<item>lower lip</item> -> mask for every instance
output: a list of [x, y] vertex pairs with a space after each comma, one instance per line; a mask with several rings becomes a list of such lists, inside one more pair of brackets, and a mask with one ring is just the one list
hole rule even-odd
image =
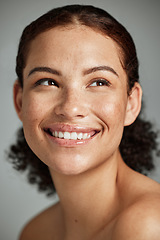
[[52, 142], [58, 144], [58, 145], [67, 147], [68, 145], [68, 147], [75, 146], [79, 146], [84, 145], [90, 142], [97, 134], [96, 134], [93, 136], [87, 139], [75, 140], [71, 140], [67, 139], [59, 138], [54, 137], [49, 134], [45, 132], [49, 138]]

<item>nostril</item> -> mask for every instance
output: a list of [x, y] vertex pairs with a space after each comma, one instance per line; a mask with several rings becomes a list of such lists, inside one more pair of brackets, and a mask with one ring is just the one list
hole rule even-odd
[[80, 118], [84, 116], [85, 115], [80, 114], [76, 116]]

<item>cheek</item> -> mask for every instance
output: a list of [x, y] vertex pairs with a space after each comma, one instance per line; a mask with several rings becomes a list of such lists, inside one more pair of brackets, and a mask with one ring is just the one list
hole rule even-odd
[[47, 110], [47, 105], [42, 98], [31, 94], [26, 94], [25, 96], [24, 94], [22, 109], [22, 119], [24, 132], [25, 138], [32, 151], [36, 153], [35, 149], [38, 149], [40, 144], [43, 142], [43, 138], [42, 138], [40, 129], [40, 125], [43, 120]]
[[38, 98], [31, 95], [27, 95], [27, 97], [24, 96], [22, 108], [22, 117], [23, 125], [32, 126], [41, 121], [42, 118], [45, 113], [47, 105], [43, 102], [42, 98]]
[[[118, 148], [122, 138], [124, 128], [125, 114], [125, 106], [123, 101], [119, 102], [115, 101], [117, 102], [109, 102], [102, 107], [101, 110], [101, 119], [103, 122], [104, 132], [104, 146], [109, 150], [107, 151], [111, 153], [113, 149], [117, 149]], [[109, 142], [109, 146], [108, 144]]]
[[122, 125], [124, 124], [125, 114], [125, 104], [123, 100], [122, 99], [117, 100], [113, 99], [109, 100], [104, 98], [103, 101], [100, 102], [96, 104], [96, 108], [98, 109], [99, 116], [98, 116], [108, 127], [113, 126]]

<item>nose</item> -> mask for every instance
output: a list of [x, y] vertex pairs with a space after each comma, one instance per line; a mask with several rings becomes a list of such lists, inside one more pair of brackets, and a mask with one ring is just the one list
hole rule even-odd
[[72, 120], [78, 118], [83, 118], [87, 116], [88, 114], [88, 110], [86, 98], [84, 93], [82, 94], [78, 93], [75, 89], [70, 89], [63, 91], [58, 102], [57, 103], [54, 109], [56, 115], [60, 117], [65, 118], [69, 120]]

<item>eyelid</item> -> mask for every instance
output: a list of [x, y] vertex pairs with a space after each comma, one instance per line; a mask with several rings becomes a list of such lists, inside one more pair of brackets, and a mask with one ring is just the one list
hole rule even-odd
[[[39, 80], [35, 82], [35, 86], [40, 86], [38, 85], [47, 86], [55, 86], [59, 87], [58, 84], [54, 79], [50, 78], [41, 78], [43, 79], [39, 79]], [[42, 83], [46, 82], [49, 81], [54, 82], [54, 85], [48, 85], [50, 84], [46, 85], [42, 84]]]
[[[90, 86], [94, 83], [99, 82], [100, 83], [104, 83], [106, 87], [107, 86], [110, 86], [111, 84], [109, 81], [103, 78], [96, 78], [98, 79], [94, 79], [89, 85]], [[103, 84], [103, 86], [104, 86], [104, 85]]]

